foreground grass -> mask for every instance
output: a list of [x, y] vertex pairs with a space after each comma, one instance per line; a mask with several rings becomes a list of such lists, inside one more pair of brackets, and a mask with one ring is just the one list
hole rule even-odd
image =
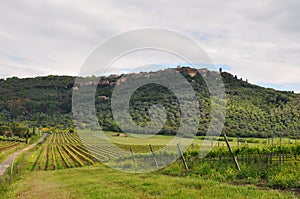
[[89, 167], [54, 171], [45, 171], [27, 172], [19, 177], [19, 179], [13, 182], [10, 186], [2, 188], [0, 194], [0, 198], [91, 198], [181, 198], [297, 198], [291, 193], [268, 189], [260, 189], [254, 186], [249, 186], [232, 185], [210, 180], [204, 180], [199, 177], [194, 177], [190, 176], [184, 177], [173, 177], [159, 174], [159, 172], [153, 173], [138, 174], [122, 173], [100, 165]]

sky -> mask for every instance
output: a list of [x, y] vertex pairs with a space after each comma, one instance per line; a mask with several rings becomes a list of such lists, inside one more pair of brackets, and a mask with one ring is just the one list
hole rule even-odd
[[300, 0], [277, 0], [245, 1], [231, 0], [225, 1], [209, 0], [173, 1], [107, 0], [74, 0], [70, 1], [62, 0], [11, 0], [2, 2], [0, 8], [0, 78], [16, 76], [21, 77], [32, 77], [52, 74], [57, 75], [77, 75], [83, 62], [98, 44], [117, 34], [139, 28], [150, 27], [164, 28], [174, 30], [193, 38], [208, 54], [214, 64], [226, 66], [227, 71], [245, 79], [252, 83], [281, 90], [293, 90], [300, 93], [300, 61], [299, 57], [300, 51]]

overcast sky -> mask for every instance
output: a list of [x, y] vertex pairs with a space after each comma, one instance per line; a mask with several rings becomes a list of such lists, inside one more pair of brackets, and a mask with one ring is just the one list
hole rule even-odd
[[300, 0], [222, 1], [211, 0], [203, 1], [199, 0], [189, 1], [135, 1], [111, 0], [107, 1], [99, 0], [74, 0], [70, 1], [60, 0], [47, 1], [39, 0], [11, 0], [2, 2], [0, 8], [0, 78], [13, 76], [28, 77], [52, 74], [67, 75], [77, 75], [81, 65], [95, 47], [106, 39], [121, 32], [144, 27], [153, 27], [166, 28], [181, 32], [193, 38], [202, 46], [214, 63], [226, 65], [227, 70], [254, 83], [278, 89], [300, 91], [300, 4]]

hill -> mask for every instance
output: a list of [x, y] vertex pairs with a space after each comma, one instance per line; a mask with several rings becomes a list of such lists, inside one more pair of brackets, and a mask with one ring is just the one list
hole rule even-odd
[[[72, 90], [80, 90], [83, 86], [90, 87], [97, 85], [97, 91], [95, 96], [97, 113], [100, 123], [104, 130], [116, 131], [120, 130], [113, 119], [110, 106], [110, 99], [116, 83], [122, 76], [115, 75], [111, 75], [107, 77], [101, 77], [99, 83], [96, 77], [88, 77], [82, 78], [75, 84], [75, 77], [67, 76], [52, 76], [20, 79], [16, 77], [4, 79], [0, 79], [0, 122], [5, 123], [16, 121], [36, 126], [47, 127], [52, 126], [62, 128], [66, 128], [73, 127], [73, 120], [71, 111], [72, 107]], [[298, 136], [300, 132], [300, 95], [292, 92], [285, 92], [253, 85], [227, 72], [221, 72], [227, 95], [227, 109], [225, 126], [223, 130], [230, 136], [251, 137], [262, 137], [277, 136], [280, 134], [287, 136]], [[160, 133], [168, 135], [176, 133], [180, 122], [180, 109], [178, 101], [174, 94], [166, 88], [160, 85], [154, 84], [151, 84], [140, 87], [133, 95], [130, 102], [130, 113], [134, 121], [141, 126], [145, 125], [150, 119], [148, 111], [151, 106], [158, 103], [165, 107], [167, 114], [167, 121]], [[190, 83], [195, 91], [200, 103], [200, 107], [201, 117], [199, 121], [198, 135], [204, 135], [208, 126], [210, 119], [210, 101], [205, 82], [203, 80], [202, 75], [215, 75], [215, 72], [204, 69], [194, 69], [186, 67], [176, 68]], [[87, 127], [92, 129], [96, 128], [96, 123], [91, 123], [91, 119], [87, 117], [83, 121], [79, 121], [82, 128]], [[136, 74], [136, 76], [147, 75], [147, 73]]]

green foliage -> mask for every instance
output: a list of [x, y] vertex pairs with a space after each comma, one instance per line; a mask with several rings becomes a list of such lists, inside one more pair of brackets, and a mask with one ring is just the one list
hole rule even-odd
[[6, 136], [11, 132], [12, 132], [11, 128], [9, 126], [5, 125], [1, 125], [0, 128], [0, 135], [4, 136], [2, 135]]
[[[15, 121], [29, 121], [36, 126], [46, 127], [53, 126], [60, 126], [64, 128], [74, 128], [73, 119], [78, 122], [82, 128], [87, 128], [95, 130], [98, 128], [97, 123], [88, 114], [90, 110], [86, 110], [84, 105], [85, 101], [77, 105], [84, 107], [80, 114], [84, 116], [83, 121], [78, 118], [72, 118], [71, 110], [72, 102], [72, 88], [77, 88], [83, 100], [85, 96], [93, 95], [91, 93], [80, 93], [81, 88], [83, 87], [92, 89], [98, 82], [96, 77], [89, 77], [81, 78], [78, 84], [74, 85], [75, 77], [61, 76], [49, 76], [45, 77], [41, 77], [21, 79], [17, 78], [9, 78], [0, 81], [0, 92], [6, 94], [0, 96], [0, 121], [10, 122]], [[270, 137], [282, 135], [291, 137], [295, 137], [299, 136], [300, 124], [300, 95], [289, 92], [276, 91], [272, 89], [268, 89], [253, 85], [239, 79], [228, 73], [222, 72], [222, 77], [225, 85], [227, 98], [227, 111], [225, 125], [223, 132], [229, 136], [250, 137]], [[133, 119], [138, 125], [143, 126], [150, 122], [149, 111], [152, 106], [159, 104], [165, 108], [167, 115], [167, 120], [164, 127], [159, 134], [172, 135], [176, 134], [180, 124], [180, 118], [181, 114], [178, 100], [172, 92], [163, 86], [155, 84], [150, 84], [141, 87], [132, 95], [130, 103], [130, 113]], [[205, 135], [209, 125], [210, 117], [211, 102], [206, 85], [201, 75], [217, 78], [215, 72], [208, 71], [200, 74], [194, 69], [183, 67], [180, 70], [181, 74], [190, 82], [199, 100], [200, 110], [199, 126], [197, 135]], [[101, 126], [103, 130], [119, 132], [120, 130], [113, 118], [110, 105], [110, 99], [114, 88], [114, 84], [99, 84], [95, 95], [97, 115]], [[115, 83], [120, 77], [112, 76], [100, 78], [100, 82], [104, 79]], [[188, 71], [196, 71], [196, 76], [190, 76]]]
[[[283, 189], [296, 188], [300, 188], [300, 175], [299, 171], [300, 167], [298, 155], [300, 155], [300, 145], [278, 146], [264, 146], [250, 147], [247, 145], [237, 148], [236, 147], [233, 151], [237, 159], [238, 158], [241, 171], [237, 171], [228, 150], [224, 147], [214, 149], [208, 153], [206, 157], [202, 158], [200, 153], [198, 151], [190, 150], [184, 154], [186, 158], [190, 172], [185, 171], [180, 160], [164, 169], [161, 171], [163, 174], [175, 176], [185, 176], [189, 175], [196, 176], [201, 176], [201, 178], [211, 180], [216, 180], [224, 182], [244, 183], [248, 183], [275, 188]], [[281, 163], [280, 157], [283, 158]]]
[[285, 166], [278, 169], [279, 171], [274, 174], [275, 175], [270, 176], [269, 182], [269, 186], [276, 188], [300, 188], [300, 180], [299, 165], [298, 167], [294, 164], [289, 164], [289, 166]]

